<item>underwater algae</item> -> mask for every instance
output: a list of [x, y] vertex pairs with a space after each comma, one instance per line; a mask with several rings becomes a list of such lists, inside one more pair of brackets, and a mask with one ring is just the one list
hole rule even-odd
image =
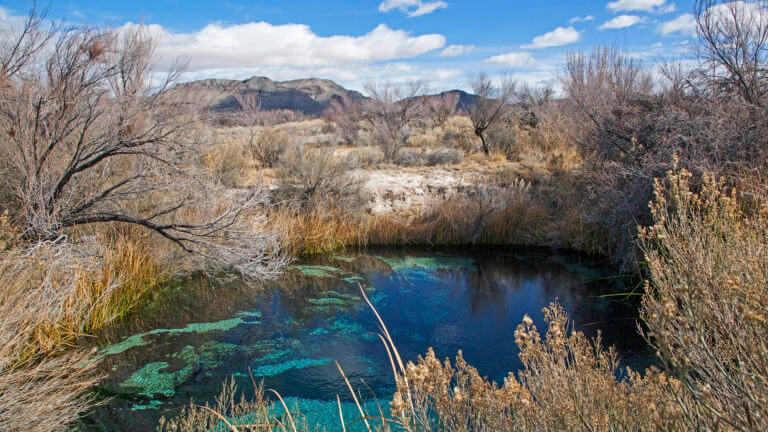
[[310, 298], [306, 300], [314, 305], [325, 306], [347, 306], [347, 301], [338, 298], [330, 297], [325, 297], [323, 298]]
[[257, 367], [252, 371], [254, 376], [262, 377], [279, 375], [289, 370], [296, 369], [301, 369], [309, 367], [325, 365], [333, 360], [329, 358], [313, 359], [315, 358], [306, 358], [304, 359], [299, 359], [289, 360], [278, 364], [262, 365]]
[[177, 373], [167, 372], [161, 372], [170, 366], [168, 362], [154, 362], [146, 365], [142, 368], [131, 375], [127, 380], [120, 384], [120, 387], [127, 389], [141, 389], [137, 394], [149, 397], [152, 397], [159, 394], [168, 397], [175, 395], [175, 390]]
[[[342, 432], [339, 409], [339, 405], [335, 400], [329, 401], [306, 399], [295, 397], [285, 397], [284, 401], [300, 430], [305, 430], [304, 424], [309, 425], [323, 425], [323, 430], [327, 432]], [[364, 423], [360, 420], [360, 415], [357, 405], [353, 402], [340, 402], [341, 412], [348, 432], [362, 432], [367, 431]], [[388, 418], [390, 414], [390, 399], [361, 401], [361, 407], [368, 417], [378, 419], [383, 415]], [[264, 412], [256, 412], [233, 418], [228, 418], [227, 421], [236, 426], [262, 423], [264, 416]], [[267, 408], [267, 416], [272, 419], [285, 417], [285, 409], [281, 402], [275, 402]], [[211, 432], [229, 432], [233, 429], [223, 421], [211, 429]], [[369, 420], [372, 426], [381, 422], [377, 420]], [[306, 430], [315, 430], [307, 427]]]
[[475, 260], [471, 257], [463, 256], [437, 255], [425, 257], [410, 256], [402, 257], [387, 257], [376, 255], [375, 257], [389, 266], [394, 271], [398, 273], [408, 270], [417, 270], [429, 272], [438, 270], [465, 269], [471, 271], [476, 270]]
[[353, 262], [357, 259], [355, 257], [351, 257], [339, 255], [333, 255], [332, 258], [336, 260], [347, 262]]
[[303, 274], [307, 276], [316, 277], [334, 277], [338, 274], [343, 273], [345, 271], [336, 267], [319, 265], [292, 265], [287, 268], [295, 269], [299, 271]]
[[133, 335], [119, 342], [107, 346], [99, 352], [99, 358], [110, 355], [119, 354], [132, 348], [149, 344], [145, 337], [151, 335], [165, 334], [174, 335], [186, 333], [204, 333], [212, 331], [226, 331], [234, 328], [241, 324], [259, 324], [259, 321], [247, 321], [242, 318], [251, 317], [261, 317], [261, 312], [242, 312], [235, 318], [227, 319], [219, 321], [206, 323], [191, 323], [182, 328], [170, 329], [156, 329], [146, 332]]

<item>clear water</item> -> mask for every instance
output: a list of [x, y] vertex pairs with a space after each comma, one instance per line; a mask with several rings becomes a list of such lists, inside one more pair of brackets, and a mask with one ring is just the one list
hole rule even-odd
[[[360, 297], [361, 285], [385, 321], [403, 357], [412, 361], [432, 346], [439, 357], [453, 357], [461, 349], [467, 361], [492, 380], [501, 381], [510, 372], [521, 368], [513, 333], [525, 314], [530, 314], [541, 331], [545, 331], [541, 310], [556, 298], [570, 314], [576, 327], [593, 336], [600, 330], [606, 343], [616, 345], [624, 363], [641, 370], [651, 361], [646, 345], [636, 332], [636, 309], [611, 294], [628, 290], [614, 270], [590, 259], [544, 251], [492, 251], [467, 253], [389, 250], [306, 261], [293, 266], [280, 281], [265, 287], [250, 287], [238, 282], [214, 287], [204, 281], [193, 281], [162, 294], [154, 308], [141, 312], [142, 319], [128, 328], [121, 328], [101, 338], [102, 366], [106, 374], [98, 393], [110, 401], [87, 418], [85, 430], [153, 430], [160, 415], [172, 415], [192, 398], [199, 403], [212, 400], [226, 378], [234, 375], [241, 389], [250, 390], [249, 367], [257, 379], [281, 393], [292, 404], [297, 404], [312, 422], [324, 423], [330, 431], [339, 423], [336, 395], [349, 402], [349, 393], [333, 361], [338, 361], [352, 383], [370, 400], [386, 401], [393, 394], [393, 378], [385, 349], [377, 336], [376, 319]], [[350, 420], [353, 416], [353, 405], [347, 404]]]

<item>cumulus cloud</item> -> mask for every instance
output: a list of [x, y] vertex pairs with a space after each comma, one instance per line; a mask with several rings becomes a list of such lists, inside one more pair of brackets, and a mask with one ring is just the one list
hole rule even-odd
[[591, 21], [595, 19], [593, 15], [588, 15], [584, 17], [580, 17], [576, 16], [569, 20], [569, 24], [574, 24], [580, 22], [586, 22]]
[[615, 12], [640, 11], [652, 12], [661, 10], [664, 7], [666, 0], [616, 0], [607, 4], [607, 8]]
[[467, 54], [474, 50], [475, 46], [473, 45], [450, 45], [443, 50], [439, 55], [441, 57], [455, 57]]
[[[414, 36], [404, 30], [394, 30], [383, 24], [361, 36], [338, 35], [327, 37], [318, 36], [306, 25], [297, 24], [275, 25], [264, 22], [253, 22], [225, 27], [219, 23], [210, 24], [195, 33], [173, 33], [157, 25], [149, 25], [147, 29], [159, 39], [157, 51], [159, 67], [168, 66], [176, 57], [185, 56], [189, 59], [191, 71], [214, 68], [262, 67], [267, 66], [309, 67], [324, 67], [377, 62], [411, 58], [433, 50], [443, 48], [446, 38], [438, 34]], [[138, 25], [129, 22], [125, 27]]]
[[[718, 4], [704, 11], [704, 17], [724, 28], [729, 28], [733, 27], [734, 19], [740, 21], [743, 27], [748, 28], [752, 31], [759, 31], [758, 29], [768, 26], [768, 9], [761, 7], [761, 3], [755, 2], [747, 2], [739, 0], [731, 2]], [[664, 35], [675, 34], [691, 35], [695, 34], [697, 26], [695, 18], [692, 14], [683, 14], [673, 20], [661, 23], [657, 28], [658, 32]], [[753, 37], [757, 38], [756, 33]]]
[[639, 23], [645, 22], [647, 20], [636, 15], [620, 15], [608, 21], [607, 21], [598, 28], [602, 30], [609, 29], [618, 29], [630, 27]]
[[572, 27], [559, 27], [554, 30], [543, 35], [537, 36], [533, 39], [532, 43], [521, 47], [525, 49], [536, 49], [560, 46], [580, 41], [581, 39], [581, 33]]
[[694, 16], [691, 14], [684, 14], [672, 20], [659, 24], [657, 31], [663, 35], [677, 34], [690, 35], [695, 33], [696, 29], [696, 22]]
[[527, 52], [510, 52], [510, 53], [494, 56], [489, 58], [485, 60], [486, 63], [490, 63], [502, 65], [512, 67], [517, 67], [533, 63], [535, 61], [533, 56]]
[[409, 17], [415, 17], [432, 13], [433, 12], [438, 9], [446, 8], [448, 5], [443, 1], [429, 1], [425, 2], [421, 0], [384, 0], [379, 6], [379, 11], [384, 12], [388, 12], [394, 9], [397, 9], [404, 13]]

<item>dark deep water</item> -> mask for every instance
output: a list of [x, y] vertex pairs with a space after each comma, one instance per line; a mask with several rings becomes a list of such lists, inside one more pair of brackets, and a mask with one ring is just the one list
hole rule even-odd
[[199, 404], [214, 399], [226, 377], [235, 376], [241, 389], [251, 390], [248, 368], [269, 388], [277, 389], [290, 404], [298, 404], [311, 421], [322, 422], [332, 431], [339, 422], [335, 398], [351, 399], [333, 360], [338, 361], [353, 384], [370, 394], [361, 383], [363, 379], [381, 401], [393, 393], [393, 379], [387, 355], [377, 335], [376, 319], [361, 298], [358, 284], [362, 285], [387, 325], [404, 359], [413, 360], [432, 346], [439, 358], [452, 357], [461, 349], [467, 361], [491, 379], [499, 381], [520, 367], [513, 333], [525, 314], [529, 314], [542, 332], [546, 330], [541, 310], [556, 298], [569, 314], [577, 328], [592, 336], [600, 329], [605, 343], [616, 345], [624, 364], [643, 370], [653, 359], [636, 329], [636, 308], [610, 295], [628, 290], [614, 270], [593, 259], [547, 251], [474, 251], [470, 253], [384, 250], [308, 261], [294, 265], [281, 280], [264, 288], [234, 282], [213, 288], [202, 280], [166, 291], [157, 304], [142, 313], [140, 322], [103, 336], [100, 346], [106, 377], [98, 392], [111, 400], [86, 418], [85, 430], [153, 431], [160, 415], [171, 415], [192, 398]]

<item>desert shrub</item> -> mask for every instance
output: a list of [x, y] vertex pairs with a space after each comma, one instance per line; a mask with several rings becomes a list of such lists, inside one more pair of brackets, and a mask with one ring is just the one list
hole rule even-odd
[[362, 177], [358, 175], [353, 175], [350, 171], [358, 166], [355, 161], [334, 156], [332, 152], [322, 149], [315, 149], [299, 144], [294, 144], [289, 146], [279, 160], [278, 199], [289, 202], [304, 210], [309, 209], [316, 209], [326, 207], [331, 203], [338, 208], [354, 210], [360, 206]]
[[415, 148], [404, 148], [399, 153], [394, 162], [398, 165], [405, 166], [435, 166], [449, 164], [455, 164], [459, 163], [463, 160], [463, 156], [461, 152], [454, 148], [435, 148], [431, 149]]
[[698, 402], [695, 406], [683, 397], [675, 401], [691, 430], [765, 430], [768, 426], [768, 350], [765, 345], [768, 340], [768, 216], [765, 205], [765, 196], [760, 196], [753, 211], [743, 212], [736, 192], [728, 192], [723, 182], [710, 175], [703, 176], [700, 187], [692, 183], [693, 176], [685, 170], [672, 172], [655, 186], [656, 199], [652, 205], [653, 225], [640, 232], [651, 278], [643, 300], [642, 316], [648, 327], [650, 340], [657, 348], [669, 371], [682, 379], [686, 389]]
[[333, 124], [335, 127], [335, 131], [342, 143], [348, 145], [357, 145], [359, 138], [359, 134], [361, 127], [361, 122], [364, 118], [364, 108], [362, 102], [344, 95], [332, 100], [329, 107], [324, 113], [324, 118], [328, 125]]
[[267, 128], [256, 134], [251, 134], [247, 142], [247, 148], [255, 164], [265, 167], [270, 168], [274, 167], [277, 163], [281, 154], [287, 149], [289, 142], [289, 138], [285, 133], [273, 128]]
[[405, 146], [410, 136], [414, 135], [418, 121], [422, 119], [424, 105], [421, 97], [425, 91], [425, 85], [420, 82], [412, 82], [403, 86], [388, 84], [383, 85], [371, 83], [365, 86], [370, 98], [364, 106], [364, 117], [369, 126], [372, 143], [380, 147], [387, 161], [393, 160], [401, 148]]
[[357, 162], [360, 167], [367, 168], [378, 168], [384, 161], [383, 153], [377, 147], [360, 147], [352, 150], [349, 154], [349, 158]]
[[432, 431], [539, 431], [562, 430], [587, 431], [636, 431], [679, 430], [681, 416], [664, 404], [670, 400], [670, 391], [680, 385], [661, 373], [651, 370], [645, 376], [629, 371], [627, 380], [617, 380], [618, 364], [614, 350], [601, 346], [599, 336], [594, 342], [572, 328], [562, 308], [555, 303], [544, 310], [548, 328], [545, 337], [541, 336], [530, 318], [526, 316], [514, 335], [524, 367], [517, 375], [511, 373], [501, 386], [481, 377], [476, 370], [465, 362], [460, 353], [453, 366], [450, 361], [440, 362], [431, 350], [415, 363], [408, 363], [397, 377], [397, 392], [391, 405], [394, 416], [405, 430]]

